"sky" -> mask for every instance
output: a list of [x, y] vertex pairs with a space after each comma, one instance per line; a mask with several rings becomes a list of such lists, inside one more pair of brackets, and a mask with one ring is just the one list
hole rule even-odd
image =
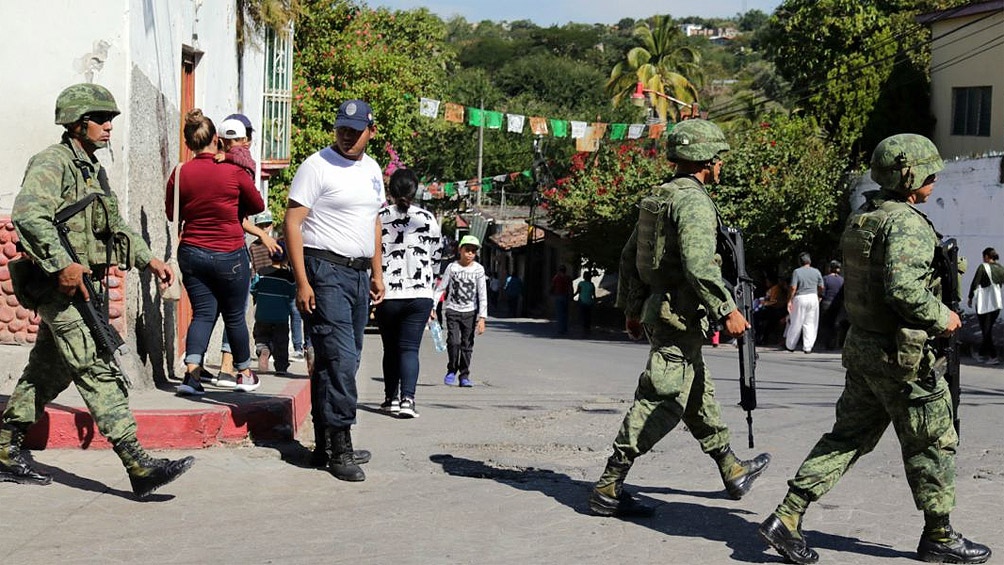
[[425, 7], [445, 20], [459, 14], [469, 21], [512, 21], [528, 19], [543, 27], [571, 22], [592, 24], [597, 23], [613, 24], [624, 18], [640, 19], [659, 14], [668, 14], [675, 18], [688, 16], [711, 17], [730, 17], [745, 10], [758, 9], [769, 14], [780, 4], [781, 0], [583, 0], [365, 0], [370, 7], [386, 7], [392, 9], [407, 9]]

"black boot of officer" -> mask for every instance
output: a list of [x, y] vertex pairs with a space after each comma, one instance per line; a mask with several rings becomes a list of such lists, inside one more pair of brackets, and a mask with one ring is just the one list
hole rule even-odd
[[356, 462], [353, 449], [350, 429], [327, 428], [327, 452], [328, 458], [327, 469], [334, 477], [345, 481], [356, 482], [365, 480], [365, 474]]
[[739, 500], [750, 491], [755, 481], [769, 465], [771, 458], [768, 453], [763, 453], [750, 460], [739, 460], [733, 452], [730, 446], [726, 446], [709, 454], [716, 461], [725, 487], [730, 497], [735, 500]]
[[21, 427], [5, 423], [0, 429], [0, 482], [13, 482], [23, 484], [47, 485], [51, 483], [51, 476], [35, 471], [31, 466], [30, 461], [23, 455], [22, 446], [25, 434], [25, 430]]
[[[311, 454], [310, 465], [316, 468], [323, 468], [327, 466], [329, 458], [325, 445], [325, 432], [323, 427], [315, 426], [314, 431], [315, 447]], [[353, 457], [356, 464], [361, 465], [367, 463], [371, 460], [371, 452], [367, 450], [353, 450]]]

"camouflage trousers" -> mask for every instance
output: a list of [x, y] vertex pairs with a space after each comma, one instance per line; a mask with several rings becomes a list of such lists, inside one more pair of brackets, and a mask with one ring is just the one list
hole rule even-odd
[[128, 406], [128, 394], [117, 368], [99, 354], [94, 340], [79, 312], [71, 303], [69, 297], [53, 290], [39, 305], [37, 310], [42, 322], [27, 364], [8, 401], [2, 416], [2, 423], [26, 427], [36, 422], [43, 414], [45, 405], [55, 399], [71, 382], [75, 384], [102, 435], [115, 445], [125, 440], [135, 440], [136, 422]]
[[646, 369], [640, 376], [633, 403], [626, 415], [613, 445], [615, 459], [628, 462], [647, 452], [682, 420], [706, 454], [729, 445], [729, 430], [722, 420], [720, 407], [714, 396], [714, 386], [701, 351], [704, 340], [704, 333], [680, 332], [662, 324], [644, 326], [651, 346]]
[[881, 350], [893, 344], [877, 341], [873, 335], [858, 331], [852, 327], [846, 341], [843, 355], [846, 377], [844, 390], [836, 405], [836, 420], [831, 431], [823, 435], [811, 451], [788, 486], [811, 501], [817, 500], [832, 488], [846, 471], [862, 456], [872, 451], [891, 422], [899, 440], [906, 475], [917, 509], [933, 515], [948, 515], [955, 506], [955, 454], [958, 437], [953, 426], [951, 400], [945, 379], [929, 377], [933, 356], [929, 351], [913, 375], [900, 373], [885, 360]]

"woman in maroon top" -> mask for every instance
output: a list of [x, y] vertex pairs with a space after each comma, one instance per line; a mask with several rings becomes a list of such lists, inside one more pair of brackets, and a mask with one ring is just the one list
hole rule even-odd
[[[237, 165], [214, 161], [218, 140], [213, 122], [198, 109], [193, 109], [186, 116], [184, 131], [186, 145], [197, 155], [182, 166], [178, 175], [180, 206], [181, 234], [177, 257], [184, 286], [192, 304], [193, 318], [187, 333], [185, 353], [186, 375], [177, 390], [179, 395], [200, 395], [205, 393], [201, 384], [202, 363], [216, 319], [222, 314], [238, 372], [234, 385], [237, 390], [251, 392], [260, 385], [258, 378], [250, 369], [251, 361], [248, 330], [245, 314], [250, 278], [250, 262], [244, 243], [242, 223], [244, 217], [263, 211], [265, 203], [247, 172]], [[174, 174], [167, 184], [166, 208], [169, 219], [173, 221]]]

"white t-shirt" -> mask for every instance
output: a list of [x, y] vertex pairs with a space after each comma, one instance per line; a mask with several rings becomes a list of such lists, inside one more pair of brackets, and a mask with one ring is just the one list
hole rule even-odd
[[379, 215], [382, 225], [382, 260], [385, 288], [385, 299], [433, 298], [434, 277], [439, 271], [442, 250], [440, 228], [434, 216], [429, 212], [412, 204], [407, 211], [402, 213], [392, 204], [382, 210]]
[[478, 318], [487, 318], [487, 304], [486, 275], [483, 266], [475, 260], [466, 267], [460, 265], [459, 261], [454, 261], [448, 265], [436, 289], [434, 297], [434, 303], [438, 302], [445, 292], [447, 296], [444, 305], [444, 310], [449, 309], [458, 312], [467, 312], [478, 311]]
[[289, 193], [289, 199], [311, 209], [302, 225], [303, 246], [330, 251], [350, 258], [373, 257], [375, 250], [375, 223], [377, 214], [386, 203], [382, 171], [374, 159], [364, 154], [361, 160], [355, 161], [343, 157], [329, 146], [310, 156], [300, 166], [292, 182]]

